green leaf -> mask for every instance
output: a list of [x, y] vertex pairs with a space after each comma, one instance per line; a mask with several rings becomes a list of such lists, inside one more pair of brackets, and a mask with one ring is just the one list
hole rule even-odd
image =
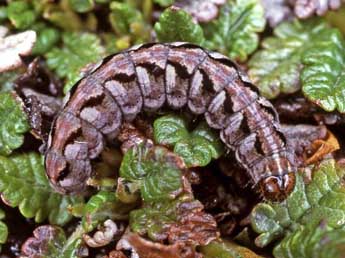
[[84, 208], [82, 222], [83, 227], [86, 232], [89, 232], [95, 229], [97, 225], [98, 225], [107, 219], [118, 220], [123, 220], [128, 218], [129, 211], [135, 207], [136, 203], [132, 204], [124, 203], [120, 202], [116, 196], [115, 192], [100, 191], [95, 195], [93, 195], [87, 203]]
[[192, 167], [205, 166], [211, 162], [212, 158], [217, 159], [223, 154], [223, 146], [219, 139], [218, 135], [208, 127], [206, 123], [201, 123], [193, 132], [189, 133], [187, 130], [187, 124], [185, 120], [178, 116], [174, 115], [167, 115], [155, 120], [154, 125], [154, 138], [157, 143], [174, 147], [174, 152], [182, 157], [187, 167]]
[[180, 141], [175, 145], [174, 150], [175, 153], [182, 157], [187, 167], [196, 167], [200, 166], [201, 167], [205, 166], [209, 163], [211, 162], [212, 156], [212, 155], [208, 147], [209, 143], [209, 142], [200, 137], [193, 137], [193, 139], [188, 139]]
[[32, 25], [35, 22], [37, 15], [32, 7], [28, 2], [24, 1], [12, 1], [8, 4], [7, 9], [7, 13], [8, 17], [15, 28], [20, 29], [26, 29]]
[[182, 140], [177, 143], [176, 144], [174, 148], [174, 152], [180, 156], [181, 157], [182, 157], [187, 167], [201, 167], [205, 166], [211, 162], [212, 158], [212, 147], [208, 141], [201, 137], [192, 137], [194, 138]]
[[121, 164], [120, 171], [120, 176], [129, 181], [137, 182], [140, 186], [141, 195], [144, 201], [155, 201], [159, 200], [172, 199], [181, 191], [182, 185], [182, 176], [179, 165], [172, 153], [171, 153], [166, 149], [162, 147], [147, 147], [143, 145], [139, 145], [129, 150], [125, 155]]
[[336, 29], [330, 29], [328, 25], [321, 19], [312, 19], [304, 22], [296, 21], [281, 24], [274, 31], [275, 37], [266, 38], [263, 42], [263, 49], [255, 54], [249, 63], [249, 75], [258, 86], [262, 94], [268, 98], [273, 98], [279, 95], [279, 93], [293, 93], [300, 89], [301, 84], [304, 93], [306, 97], [328, 111], [332, 111], [336, 109], [341, 112], [345, 112], [345, 96], [343, 92], [345, 87], [344, 81], [345, 77], [345, 42], [340, 32]]
[[118, 179], [116, 191], [116, 196], [118, 199], [120, 201], [127, 204], [131, 204], [136, 203], [140, 200], [141, 200], [140, 191], [140, 186], [136, 181], [132, 181], [124, 180], [126, 179], [120, 177]]
[[118, 52], [117, 46], [116, 43], [116, 35], [115, 37], [114, 33], [104, 33], [102, 34], [101, 35], [103, 43], [104, 41], [104, 45], [106, 52], [106, 54], [110, 55], [111, 54]]
[[227, 241], [228, 240], [225, 240], [221, 241], [214, 241], [209, 244], [205, 246], [200, 246], [200, 251], [204, 256], [206, 258], [259, 258], [262, 256], [259, 256], [254, 253], [250, 250], [244, 247], [238, 245], [233, 242]]
[[88, 12], [93, 10], [95, 6], [95, 3], [101, 3], [99, 4], [107, 3], [110, 1], [108, 0], [68, 0], [69, 5], [72, 9], [73, 10], [77, 12], [82, 13]]
[[[0, 244], [3, 244], [6, 243], [8, 235], [8, 228], [6, 224], [2, 221], [5, 217], [5, 213], [4, 211], [0, 209]], [[1, 250], [1, 245], [0, 246], [0, 252]]]
[[345, 168], [337, 163], [333, 160], [325, 160], [317, 167], [313, 173], [312, 181], [309, 183], [304, 183], [303, 176], [303, 172], [296, 175], [296, 185], [294, 190], [284, 202], [280, 203], [260, 203], [254, 208], [251, 214], [251, 221], [252, 227], [256, 232], [260, 234], [256, 239], [256, 245], [261, 247], [265, 246], [274, 240], [285, 235], [301, 225], [316, 226], [322, 219], [326, 219], [329, 226], [335, 228], [339, 228], [345, 226], [345, 189], [343, 183], [343, 178], [345, 174]]
[[174, 145], [180, 140], [188, 138], [188, 134], [187, 127], [185, 120], [178, 116], [174, 115], [168, 115], [159, 118], [154, 121], [154, 138], [157, 143], [164, 145]]
[[69, 4], [72, 8], [74, 11], [82, 13], [90, 11], [93, 9], [95, 4], [93, 0], [68, 0]]
[[193, 22], [193, 17], [183, 10], [176, 7], [172, 7], [167, 9], [160, 15], [159, 20], [154, 27], [155, 31], [160, 42], [169, 42], [182, 41], [194, 43], [200, 45], [204, 42], [204, 36], [202, 28], [197, 24]]
[[302, 89], [306, 97], [320, 106], [327, 111], [332, 111], [336, 109], [340, 112], [345, 113], [345, 41], [339, 30], [335, 29], [330, 29], [318, 34], [317, 40], [312, 46], [305, 51], [302, 56], [302, 61], [304, 68], [301, 74]]
[[281, 93], [289, 94], [300, 90], [300, 71], [303, 67], [301, 58], [303, 54], [317, 42], [320, 41], [319, 35], [329, 27], [323, 20], [316, 18], [305, 21], [301, 21], [295, 20], [291, 22], [286, 22], [281, 24], [275, 28], [273, 37], [269, 37], [263, 40], [262, 45], [262, 49], [255, 53], [249, 62], [249, 76], [258, 87], [262, 95], [271, 99], [276, 97]]
[[62, 235], [61, 235], [56, 239], [60, 240], [60, 242], [57, 246], [55, 238], [49, 245], [51, 251], [51, 255], [46, 258], [79, 258], [80, 256], [78, 253], [79, 248], [83, 245], [82, 235], [85, 233], [81, 226], [78, 226], [75, 230], [67, 239]]
[[39, 23], [30, 28], [34, 30], [35, 30], [37, 34], [37, 40], [33, 49], [32, 52], [33, 55], [42, 55], [49, 51], [59, 40], [60, 38], [60, 32], [56, 29], [55, 28], [46, 26], [44, 23]]
[[68, 206], [82, 201], [82, 199], [77, 197], [64, 196], [57, 193], [51, 188], [45, 174], [45, 171], [43, 157], [35, 153], [31, 153], [27, 154], [20, 154], [7, 157], [0, 156], [0, 190], [2, 198], [10, 207], [18, 207], [22, 215], [27, 218], [34, 218], [38, 224], [48, 218], [51, 224], [55, 224], [62, 225], [69, 221], [71, 217], [67, 210]]
[[89, 63], [95, 62], [103, 57], [104, 51], [99, 38], [94, 34], [88, 33], [66, 32], [63, 35], [63, 47], [60, 48], [56, 47], [54, 48], [45, 55], [47, 59], [47, 64], [49, 68], [54, 70], [60, 78], [66, 78], [67, 82], [64, 88], [64, 92], [67, 93], [70, 89], [81, 77], [80, 70]]
[[154, 241], [158, 241], [161, 235], [165, 229], [177, 221], [177, 209], [180, 204], [184, 202], [183, 198], [179, 198], [172, 201], [171, 200], [165, 201], [155, 202], [151, 202], [145, 203], [143, 208], [132, 211], [131, 210], [129, 223], [132, 231], [141, 235], [148, 234], [149, 238]]
[[340, 258], [344, 257], [345, 249], [345, 229], [333, 229], [321, 223], [321, 225], [314, 227], [302, 227], [296, 230], [291, 234], [285, 237], [274, 249], [273, 255], [277, 258], [291, 258], [289, 257], [307, 258], [311, 257], [316, 258]]
[[174, 0], [153, 0], [153, 2], [158, 4], [163, 7], [166, 7], [171, 5], [176, 1]]
[[0, 138], [0, 155], [7, 155], [11, 154], [13, 150], [19, 147], [23, 144], [24, 138], [24, 133], [29, 130], [29, 125], [25, 114], [21, 107], [21, 104], [17, 101], [12, 93], [5, 93], [0, 93], [0, 129], [1, 133]]
[[110, 6], [111, 12], [109, 18], [111, 25], [117, 36], [121, 37], [117, 43], [117, 47], [121, 49], [125, 47], [129, 47], [131, 42], [135, 44], [143, 43], [148, 41], [150, 37], [150, 27], [145, 21], [141, 12], [134, 7], [128, 3], [111, 2]]
[[46, 6], [39, 6], [43, 9], [42, 14], [45, 20], [49, 21], [49, 23], [65, 31], [81, 31], [90, 30], [93, 28], [89, 28], [89, 20], [90, 16], [83, 17], [84, 19], [82, 20], [79, 14], [70, 9], [66, 4], [68, 0], [64, 0], [64, 4], [51, 4]]
[[131, 23], [135, 22], [139, 22], [142, 21], [142, 16], [140, 12], [136, 9], [130, 5], [125, 3], [113, 2], [110, 6], [111, 10], [110, 19], [111, 24], [116, 33], [120, 35], [129, 34], [131, 30]]
[[263, 31], [265, 27], [265, 20], [264, 11], [259, 0], [232, 0], [222, 8], [218, 19], [205, 26], [205, 33], [207, 40], [205, 45], [209, 48], [217, 50], [230, 57], [231, 58], [244, 62], [248, 57], [248, 55], [254, 52], [258, 46], [259, 42], [258, 33]]
[[12, 90], [14, 85], [14, 82], [17, 78], [19, 74], [18, 71], [10, 71], [6, 72], [0, 73], [0, 92], [7, 92]]
[[206, 122], [204, 122], [199, 124], [197, 128], [191, 133], [192, 138], [198, 138], [202, 139], [206, 142], [207, 141], [209, 152], [210, 150], [211, 156], [212, 158], [217, 159], [223, 154], [224, 150], [223, 145], [216, 131], [210, 129]]

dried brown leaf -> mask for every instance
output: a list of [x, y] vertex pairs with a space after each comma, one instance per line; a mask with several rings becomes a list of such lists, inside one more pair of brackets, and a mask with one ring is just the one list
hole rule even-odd
[[15, 87], [17, 91], [19, 91], [24, 88], [31, 88], [39, 93], [55, 97], [62, 96], [62, 84], [60, 80], [46, 67], [44, 62], [39, 58], [35, 58], [28, 66], [25, 72], [16, 79], [15, 83]]
[[58, 97], [62, 92], [62, 85], [48, 69], [43, 64], [39, 59], [35, 59], [28, 67], [26, 72], [17, 78], [15, 82], [15, 90], [22, 99], [25, 107], [25, 111], [29, 117], [29, 121], [33, 134], [44, 142], [47, 141], [52, 122], [55, 116], [61, 108], [62, 102]]
[[212, 215], [206, 213], [203, 209], [203, 205], [197, 201], [192, 202], [188, 202], [182, 203], [178, 206], [177, 211], [178, 216], [176, 223], [172, 224], [168, 231], [168, 238], [170, 243], [178, 243], [183, 242], [189, 245], [206, 245], [219, 237], [219, 234], [216, 222]]
[[111, 251], [108, 256], [103, 257], [105, 258], [127, 258], [127, 257], [122, 251], [118, 251], [114, 250], [115, 251]]
[[313, 122], [315, 121], [319, 124], [332, 125], [341, 124], [345, 124], [345, 115], [338, 112], [327, 112], [320, 108], [303, 97], [299, 96], [293, 96], [286, 98], [282, 99], [278, 99], [274, 103], [274, 105], [279, 114], [280, 119], [284, 122], [292, 123], [290, 122], [300, 123]]
[[308, 157], [305, 161], [305, 164], [308, 165], [315, 163], [323, 159], [326, 155], [331, 153], [341, 148], [338, 141], [336, 137], [329, 131], [327, 131], [327, 135], [325, 139], [316, 139], [311, 145], [311, 151], [312, 155]]
[[171, 244], [181, 243], [192, 248], [201, 245], [205, 245], [220, 237], [215, 219], [204, 211], [203, 206], [199, 201], [194, 200], [192, 196], [184, 195], [179, 198], [180, 199], [162, 203], [144, 204], [143, 208], [136, 210], [131, 213], [130, 225], [132, 230], [143, 236], [149, 235], [150, 239], [159, 242], [163, 242]]
[[26, 257], [33, 258], [43, 257], [48, 248], [49, 242], [52, 241], [61, 234], [61, 228], [49, 225], [45, 225], [37, 228], [33, 231], [33, 237], [27, 239], [24, 244], [23, 244], [21, 249], [22, 253], [22, 257]]
[[286, 137], [289, 148], [293, 149], [297, 158], [298, 166], [303, 166], [305, 161], [305, 153], [311, 152], [311, 147], [313, 142], [317, 140], [326, 138], [327, 134], [327, 128], [324, 126], [317, 126], [302, 124], [298, 125], [282, 125], [282, 131]]
[[328, 154], [332, 153], [340, 148], [339, 143], [335, 136], [328, 130], [326, 126], [320, 125], [321, 126], [305, 125], [282, 125], [282, 131], [286, 137], [288, 146], [293, 149], [296, 155], [298, 164], [300, 166], [310, 165], [319, 161]]
[[143, 238], [137, 234], [127, 231], [117, 244], [116, 249], [119, 250], [130, 250], [132, 254], [131, 253], [131, 258], [139, 257], [142, 258], [182, 258], [180, 257], [189, 258], [202, 258], [202, 255], [199, 254], [194, 250], [186, 246], [182, 242], [178, 242], [174, 244], [170, 245], [164, 245], [159, 243], [155, 243], [150, 241]]
[[90, 257], [88, 248], [83, 244], [81, 238], [84, 231], [82, 226], [77, 226], [67, 240], [65, 233], [63, 229], [59, 227], [50, 225], [44, 225], [40, 226], [33, 231], [33, 237], [28, 238], [22, 246], [21, 250], [22, 252], [20, 258], [57, 258], [76, 257], [80, 258], [85, 257]]
[[122, 153], [125, 153], [130, 149], [135, 146], [138, 146], [139, 144], [144, 142], [150, 146], [154, 145], [153, 144], [152, 140], [149, 139], [140, 131], [132, 124], [128, 123], [124, 123], [121, 127], [120, 133], [119, 134], [117, 138], [122, 143], [121, 148]]
[[114, 240], [116, 236], [118, 236], [122, 234], [124, 230], [124, 227], [121, 223], [119, 226], [114, 222], [112, 220], [108, 219], [102, 224], [105, 226], [100, 227], [98, 231], [94, 233], [95, 234], [91, 237], [88, 233], [83, 235], [83, 239], [88, 246], [94, 248], [96, 248], [108, 245], [110, 242]]

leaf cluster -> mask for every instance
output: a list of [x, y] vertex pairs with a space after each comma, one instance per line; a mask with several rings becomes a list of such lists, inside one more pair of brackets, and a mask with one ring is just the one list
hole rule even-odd
[[38, 35], [36, 44], [32, 54], [38, 55], [46, 53], [50, 49], [58, 42], [60, 36], [60, 32], [53, 26], [41, 18], [42, 14], [41, 7], [45, 5], [41, 4], [37, 1], [23, 1], [11, 1], [8, 6], [4, 7], [4, 19], [7, 18], [16, 29], [23, 30], [30, 29], [36, 31], [37, 35]]
[[[282, 254], [285, 253], [304, 253], [304, 255], [298, 257], [315, 257], [306, 255], [317, 253], [318, 243], [322, 237], [320, 234], [327, 234], [319, 225], [323, 220], [326, 223], [328, 228], [327, 232], [333, 232], [332, 229], [343, 229], [345, 212], [344, 205], [344, 192], [343, 178], [345, 174], [344, 166], [336, 163], [333, 159], [324, 161], [314, 169], [311, 181], [306, 183], [302, 173], [297, 174], [297, 180], [295, 189], [289, 197], [281, 203], [260, 203], [254, 209], [251, 214], [251, 221], [252, 227], [259, 235], [255, 241], [257, 246], [264, 247], [273, 241], [283, 237], [282, 241], [277, 248], [277, 257], [297, 257], [292, 255]], [[341, 231], [336, 231], [335, 235], [340, 234]], [[318, 241], [316, 237], [321, 237]], [[319, 257], [323, 257], [321, 253]], [[298, 242], [302, 240], [305, 242]]]
[[23, 144], [24, 139], [24, 135], [29, 129], [29, 125], [25, 114], [22, 108], [20, 101], [12, 94], [8, 92], [0, 93], [0, 132], [1, 130], [0, 139], [0, 155], [6, 156], [12, 153], [13, 150], [19, 147]]
[[107, 191], [101, 191], [96, 194], [92, 196], [86, 204], [82, 206], [82, 215], [81, 213], [82, 221], [82, 225], [85, 232], [89, 232], [96, 228], [96, 226], [103, 222], [107, 219], [116, 220], [123, 220], [128, 218], [128, 212], [134, 208], [137, 204], [136, 203], [130, 204], [121, 202], [116, 196], [115, 192]]
[[178, 206], [182, 203], [188, 201], [188, 198], [184, 197], [181, 197], [174, 200], [167, 200], [155, 202], [145, 202], [142, 208], [135, 210], [130, 213], [130, 219], [129, 221], [132, 231], [141, 235], [148, 235], [149, 238], [155, 241], [159, 241], [167, 237], [164, 234], [168, 227], [175, 223], [177, 220], [178, 214]]
[[81, 68], [85, 66], [90, 63], [98, 61], [104, 54], [104, 49], [101, 45], [100, 39], [93, 34], [87, 33], [65, 32], [62, 36], [63, 44], [63, 48], [56, 47], [47, 53], [46, 52], [47, 63], [48, 67], [56, 72], [59, 77], [68, 79], [63, 91], [67, 93], [71, 88], [82, 76], [80, 72]]
[[81, 197], [76, 197], [64, 196], [57, 193], [52, 189], [46, 177], [43, 162], [43, 157], [35, 153], [29, 153], [27, 154], [20, 154], [12, 155], [8, 157], [0, 156], [0, 190], [2, 199], [11, 207], [18, 207], [22, 215], [27, 218], [34, 218], [36, 223], [41, 223], [47, 218], [51, 224], [63, 225], [69, 221], [72, 217], [68, 212], [67, 208], [71, 205], [78, 202], [82, 202]]
[[111, 12], [109, 16], [109, 20], [112, 27], [115, 33], [119, 38], [116, 43], [117, 49], [124, 49], [129, 47], [133, 44], [139, 44], [149, 40], [150, 36], [150, 26], [145, 20], [144, 14], [138, 9], [131, 5], [127, 3], [112, 2], [110, 5]]
[[296, 230], [291, 234], [284, 238], [275, 248], [273, 252], [274, 256], [281, 258], [295, 257], [306, 258], [310, 257], [321, 258], [325, 258], [329, 257], [340, 258], [342, 257], [345, 251], [345, 230], [342, 228], [335, 229], [328, 227], [326, 223], [322, 223], [319, 225], [314, 227], [307, 225], [307, 227], [302, 227]]
[[144, 145], [139, 145], [129, 150], [125, 155], [121, 164], [120, 171], [120, 176], [126, 180], [137, 184], [139, 189], [140, 189], [141, 195], [144, 201], [151, 201], [169, 199], [173, 199], [182, 189], [182, 173], [181, 168], [179, 165], [179, 161], [166, 149], [162, 147], [148, 147]]
[[[131, 164], [131, 168], [127, 169], [126, 179], [132, 181], [139, 180], [142, 203], [140, 208], [130, 212], [129, 222], [130, 230], [143, 236], [145, 235], [154, 241], [163, 241], [167, 240], [169, 244], [182, 243], [193, 246], [201, 245], [205, 245], [218, 238], [218, 233], [215, 220], [212, 216], [203, 211], [203, 206], [199, 201], [195, 200], [191, 192], [189, 183], [182, 175], [183, 162], [179, 159], [175, 160], [176, 156], [165, 149], [161, 147], [152, 147], [146, 148], [142, 145], [131, 149], [133, 150], [140, 148], [136, 156], [147, 158], [144, 162], [137, 158], [137, 162]], [[158, 167], [160, 175], [160, 182], [150, 178], [156, 173]], [[177, 178], [170, 177], [172, 167]], [[165, 162], [171, 166], [167, 167], [160, 160], [165, 157]], [[122, 164], [126, 162], [126, 156], [131, 150], [126, 153]], [[153, 167], [153, 163], [157, 165], [157, 168]], [[149, 151], [153, 151], [151, 157]], [[120, 168], [120, 174], [122, 177], [122, 172]]]
[[154, 28], [158, 38], [162, 42], [167, 42], [182, 41], [194, 43], [199, 45], [203, 43], [205, 39], [203, 31], [200, 25], [194, 23], [192, 17], [186, 12], [177, 8], [169, 8], [163, 12], [159, 19]]
[[258, 46], [259, 42], [258, 34], [264, 30], [265, 22], [264, 11], [259, 1], [255, 0], [235, 0], [229, 2], [221, 8], [219, 17], [215, 20], [207, 24], [202, 26], [194, 22], [192, 16], [185, 11], [176, 7], [172, 7], [165, 10], [160, 17], [158, 22], [154, 26], [158, 39], [163, 42], [182, 41], [186, 41], [202, 45], [210, 49], [216, 50], [232, 58], [242, 62], [248, 58], [248, 55], [254, 52]]
[[261, 93], [268, 98], [275, 98], [281, 93], [290, 94], [295, 92], [302, 88], [304, 95], [310, 100], [320, 106], [327, 111], [337, 110], [341, 112], [345, 112], [343, 91], [345, 50], [345, 42], [343, 37], [338, 29], [332, 28], [322, 18], [315, 18], [305, 21], [295, 20], [291, 22], [286, 22], [281, 24], [275, 28], [273, 37], [269, 37], [263, 40], [262, 45], [263, 49], [255, 53], [249, 62], [249, 75], [258, 86]]
[[169, 115], [158, 118], [154, 122], [154, 138], [157, 143], [160, 144], [173, 147], [175, 153], [182, 157], [187, 167], [203, 167], [210, 163], [212, 159], [218, 159], [223, 153], [223, 146], [219, 139], [218, 135], [207, 126], [206, 123], [200, 123], [191, 133], [187, 129], [188, 125], [185, 119], [181, 117], [173, 115]]

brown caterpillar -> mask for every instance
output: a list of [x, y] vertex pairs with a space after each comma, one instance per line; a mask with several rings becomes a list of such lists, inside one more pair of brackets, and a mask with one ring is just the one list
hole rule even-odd
[[86, 181], [92, 174], [91, 160], [95, 159], [103, 149], [106, 143], [115, 139], [123, 122], [133, 120], [142, 111], [155, 112], [164, 105], [173, 110], [186, 108], [195, 115], [204, 115], [207, 122], [210, 127], [220, 130], [220, 137], [227, 147], [235, 152], [237, 160], [249, 173], [255, 185], [258, 185], [266, 199], [275, 200], [282, 200], [293, 190], [295, 182], [294, 154], [286, 146], [286, 140], [280, 129], [278, 115], [270, 102], [259, 96], [256, 89], [234, 63], [225, 56], [188, 43], [177, 43], [165, 44], [151, 43], [132, 48], [128, 50], [108, 57], [88, 75], [79, 81], [70, 92], [70, 96], [54, 123], [50, 135], [45, 160], [47, 174], [53, 186], [62, 193], [76, 193], [84, 191], [86, 187]]

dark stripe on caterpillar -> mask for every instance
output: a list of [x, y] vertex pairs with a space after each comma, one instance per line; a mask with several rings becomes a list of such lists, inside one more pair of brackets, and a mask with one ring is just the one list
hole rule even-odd
[[209, 126], [220, 131], [220, 137], [227, 147], [235, 152], [237, 160], [248, 172], [254, 184], [260, 188], [265, 198], [272, 200], [283, 200], [294, 188], [296, 170], [293, 152], [287, 148], [285, 138], [280, 129], [278, 116], [271, 103], [259, 96], [256, 88], [234, 62], [222, 55], [188, 43], [177, 43], [165, 44], [151, 43], [133, 48], [110, 56], [105, 59], [73, 87], [63, 109], [54, 122], [49, 139], [45, 162], [47, 174], [53, 186], [62, 193], [81, 193], [87, 188], [86, 181], [93, 173], [91, 161], [99, 155], [106, 143], [115, 139], [123, 123], [132, 121], [141, 112], [155, 112], [164, 106], [174, 110], [184, 108], [196, 115], [204, 115]]

